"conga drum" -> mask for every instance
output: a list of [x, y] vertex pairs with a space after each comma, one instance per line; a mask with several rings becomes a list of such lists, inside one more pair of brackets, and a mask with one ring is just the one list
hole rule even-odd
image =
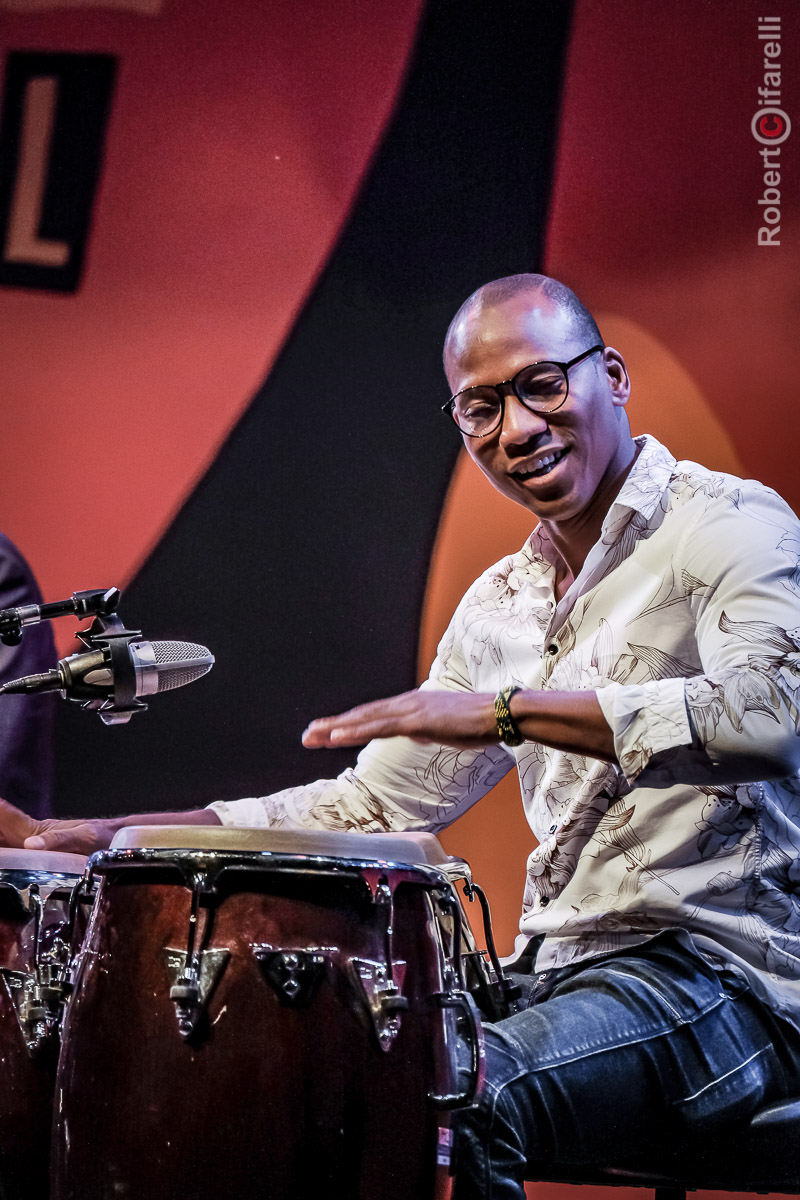
[[0, 1094], [0, 1196], [5, 1200], [47, 1200], [51, 1122], [60, 1024], [70, 971], [70, 897], [84, 870], [86, 858], [72, 854], [0, 848]]
[[100, 884], [74, 974], [74, 988], [63, 1030], [53, 1151], [53, 1200], [256, 1200], [314, 1200], [329, 1194], [345, 1200], [443, 1200], [450, 1195], [451, 1108], [472, 1102], [483, 1062], [479, 1023], [460, 976], [460, 907], [451, 882], [458, 869], [431, 835], [366, 835], [195, 827], [140, 827], [122, 831], [111, 850], [92, 857], [88, 871]]

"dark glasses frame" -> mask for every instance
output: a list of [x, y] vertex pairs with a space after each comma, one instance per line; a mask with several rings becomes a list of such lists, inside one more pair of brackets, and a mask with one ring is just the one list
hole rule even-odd
[[[597, 344], [574, 357], [567, 362], [559, 362], [552, 360], [538, 360], [521, 368], [512, 378], [502, 381], [495, 385], [481, 384], [466, 388], [455, 394], [441, 407], [442, 411], [448, 413], [459, 430], [466, 436], [477, 438], [483, 438], [494, 432], [502, 423], [504, 418], [506, 393], [500, 392], [500, 388], [510, 387], [514, 395], [529, 411], [539, 414], [548, 414], [556, 411], [563, 406], [569, 396], [569, 369], [596, 352], [605, 349], [604, 344]], [[463, 428], [459, 423], [455, 411], [455, 405], [458, 397], [472, 391], [486, 388], [495, 391], [498, 397], [499, 409], [497, 418], [490, 427], [481, 433], [475, 433]], [[532, 404], [529, 398], [522, 396], [517, 389], [517, 382], [524, 373], [537, 366], [551, 366], [559, 368], [564, 378], [565, 389], [564, 394], [554, 406], [546, 408]]]

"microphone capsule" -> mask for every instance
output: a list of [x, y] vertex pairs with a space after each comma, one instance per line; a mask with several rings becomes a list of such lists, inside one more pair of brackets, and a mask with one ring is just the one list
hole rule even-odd
[[136, 697], [150, 695], [183, 686], [205, 675], [214, 664], [215, 658], [206, 647], [198, 644], [170, 640], [164, 641], [142, 641], [130, 643], [129, 649], [136, 673]]

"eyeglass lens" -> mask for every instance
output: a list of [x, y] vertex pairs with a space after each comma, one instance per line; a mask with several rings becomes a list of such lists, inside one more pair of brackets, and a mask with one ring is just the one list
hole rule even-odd
[[[511, 381], [512, 389], [519, 400], [528, 407], [537, 412], [551, 412], [562, 403], [567, 391], [567, 378], [558, 364], [544, 362], [525, 367]], [[498, 420], [502, 405], [501, 397], [494, 387], [477, 386], [463, 391], [456, 396], [453, 405], [453, 415], [458, 425], [464, 432], [478, 434], [488, 429]]]

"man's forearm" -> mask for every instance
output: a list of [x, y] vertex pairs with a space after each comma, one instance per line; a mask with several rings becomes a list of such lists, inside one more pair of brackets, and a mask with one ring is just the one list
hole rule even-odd
[[114, 818], [105, 818], [112, 824], [116, 824], [116, 828], [143, 825], [208, 825], [221, 823], [216, 813], [210, 809], [203, 808], [199, 810], [173, 812], [145, 813], [137, 813]]
[[96, 819], [87, 823], [95, 827], [97, 835], [98, 847], [105, 848], [110, 845], [111, 841], [118, 830], [127, 827], [149, 825], [184, 825], [188, 826], [221, 824], [214, 810], [204, 809], [198, 810], [154, 813], [150, 812], [129, 814], [122, 816]]
[[564, 692], [520, 690], [512, 695], [509, 707], [515, 723], [526, 740], [537, 741], [561, 751], [583, 754], [608, 762], [616, 762], [613, 734], [593, 691]]
[[[460, 747], [487, 746], [500, 740], [494, 709], [494, 694], [430, 689], [418, 690], [361, 706], [334, 717], [322, 718], [312, 722], [303, 735], [303, 742], [308, 748], [360, 745], [374, 738], [402, 736]], [[520, 690], [512, 696], [510, 709], [523, 737], [555, 748], [612, 762], [616, 761], [612, 731], [605, 718], [595, 693], [590, 691], [568, 692]]]

